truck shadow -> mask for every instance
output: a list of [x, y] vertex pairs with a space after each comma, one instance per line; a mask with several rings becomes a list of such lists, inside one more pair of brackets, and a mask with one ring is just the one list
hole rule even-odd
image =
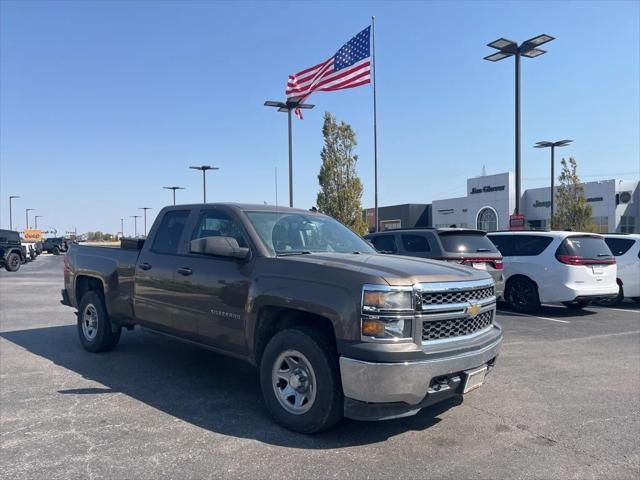
[[120, 392], [168, 414], [202, 428], [225, 435], [253, 439], [278, 446], [314, 449], [330, 449], [377, 443], [407, 431], [427, 429], [441, 421], [437, 416], [462, 402], [457, 398], [423, 410], [413, 417], [374, 423], [345, 420], [331, 431], [311, 436], [295, 434], [275, 424], [264, 408], [256, 370], [245, 362], [233, 359], [147, 331], [124, 332], [119, 345], [114, 351], [102, 354], [87, 353], [80, 347], [75, 324], [0, 333], [2, 337], [34, 354], [49, 360], [103, 386], [60, 390], [55, 394], [72, 396], [81, 395], [100, 395]]

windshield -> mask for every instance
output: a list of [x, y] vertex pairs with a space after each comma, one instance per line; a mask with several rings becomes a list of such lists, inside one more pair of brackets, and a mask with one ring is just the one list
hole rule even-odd
[[499, 253], [494, 245], [485, 234], [476, 232], [455, 232], [439, 232], [439, 236], [445, 250], [452, 253]]
[[322, 252], [349, 253], [357, 252], [368, 253], [376, 253], [362, 238], [337, 221], [329, 217], [316, 215], [306, 215], [301, 213], [247, 212], [247, 216], [263, 242], [270, 252], [277, 254], [286, 254]]

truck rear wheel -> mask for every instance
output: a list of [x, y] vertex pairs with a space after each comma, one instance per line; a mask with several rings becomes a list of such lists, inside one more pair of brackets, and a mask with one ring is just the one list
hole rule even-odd
[[53, 255], [59, 255], [60, 253], [60, 248], [57, 246], [55, 246], [52, 251]]
[[113, 328], [105, 307], [101, 295], [94, 291], [89, 291], [84, 294], [80, 303], [77, 323], [80, 340], [84, 349], [92, 353], [105, 352], [113, 349], [117, 344], [120, 338], [121, 330], [119, 326]]
[[19, 254], [15, 252], [13, 252], [8, 255], [5, 266], [6, 270], [10, 272], [15, 272], [19, 270], [22, 262]]
[[340, 421], [343, 415], [343, 396], [338, 368], [337, 355], [327, 336], [311, 328], [301, 327], [279, 331], [267, 344], [260, 363], [260, 380], [263, 397], [268, 410], [278, 423], [291, 430], [302, 433], [316, 433], [330, 428]]

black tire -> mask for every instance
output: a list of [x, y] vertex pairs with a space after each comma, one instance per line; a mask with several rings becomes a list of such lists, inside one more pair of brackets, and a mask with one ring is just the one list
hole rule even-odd
[[[301, 433], [316, 433], [331, 428], [342, 419], [344, 398], [339, 374], [338, 357], [335, 347], [328, 336], [319, 331], [304, 326], [280, 331], [272, 337], [266, 346], [260, 362], [260, 381], [264, 401], [268, 411], [277, 422], [286, 428]], [[289, 401], [298, 397], [293, 391], [288, 399], [276, 392], [286, 390], [287, 386], [295, 388], [294, 384], [282, 379], [275, 381], [277, 364], [281, 367], [286, 365], [289, 370], [280, 370], [286, 375], [290, 370], [296, 371], [303, 367], [302, 382], [296, 381], [298, 387], [313, 385], [313, 390], [306, 389], [300, 394], [309, 397], [309, 392], [313, 391], [313, 398], [297, 407]], [[297, 358], [299, 367], [295, 369], [285, 358]], [[293, 414], [282, 404], [287, 404], [290, 409], [308, 409]], [[292, 374], [288, 380], [295, 381]], [[294, 353], [289, 357], [285, 356], [290, 352]], [[296, 354], [303, 354], [301, 358]]]
[[22, 260], [19, 254], [15, 252], [11, 252], [8, 256], [5, 263], [5, 267], [7, 271], [12, 272], [16, 272], [19, 270], [22, 263]]
[[52, 251], [53, 255], [59, 255], [60, 253], [60, 248], [57, 246], [55, 246]]
[[104, 352], [111, 350], [117, 345], [121, 335], [121, 329], [119, 326], [113, 329], [112, 324], [106, 310], [102, 296], [97, 291], [89, 291], [84, 294], [79, 306], [77, 326], [80, 341], [85, 350], [93, 353]]
[[591, 302], [591, 300], [578, 300], [580, 301], [564, 302], [563, 301], [563, 305], [564, 305], [568, 308], [574, 310], [580, 310], [588, 306]]
[[596, 299], [593, 303], [599, 306], [608, 307], [613, 307], [618, 305], [624, 301], [624, 295], [623, 288], [620, 284], [618, 294], [616, 297], [608, 298], [600, 298]]
[[540, 309], [540, 303], [538, 291], [536, 286], [529, 278], [519, 277], [513, 279], [508, 282], [505, 292], [505, 298], [511, 309], [520, 313], [530, 313]]

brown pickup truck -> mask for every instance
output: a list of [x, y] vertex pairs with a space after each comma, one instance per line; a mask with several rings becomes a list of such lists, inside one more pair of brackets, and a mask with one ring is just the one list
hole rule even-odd
[[116, 347], [123, 328], [145, 327], [245, 360], [258, 367], [265, 405], [276, 421], [295, 431], [310, 433], [330, 428], [344, 416], [357, 419], [378, 420], [411, 415], [424, 407], [470, 391], [481, 385], [494, 364], [502, 342], [502, 330], [495, 320], [496, 299], [493, 279], [485, 272], [444, 262], [376, 253], [368, 243], [334, 219], [315, 212], [261, 205], [202, 204], [165, 207], [159, 214], [146, 240], [124, 242], [120, 248], [73, 245], [65, 257], [63, 303], [76, 308], [79, 339], [88, 352], [104, 352]]

